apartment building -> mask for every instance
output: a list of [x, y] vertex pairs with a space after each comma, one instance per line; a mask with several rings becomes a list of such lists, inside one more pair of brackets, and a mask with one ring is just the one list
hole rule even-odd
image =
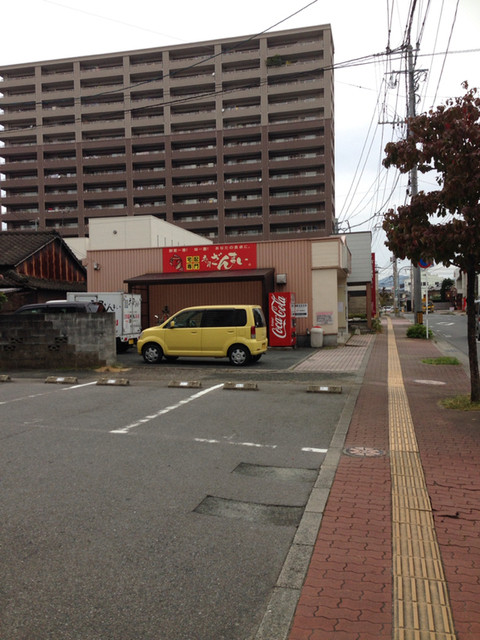
[[334, 230], [333, 45], [330, 24], [184, 45], [0, 67], [0, 106], [1, 206], [3, 227], [10, 230], [27, 229], [56, 230], [64, 237], [88, 237], [89, 219], [123, 215], [152, 215], [217, 242], [231, 242], [329, 236]]

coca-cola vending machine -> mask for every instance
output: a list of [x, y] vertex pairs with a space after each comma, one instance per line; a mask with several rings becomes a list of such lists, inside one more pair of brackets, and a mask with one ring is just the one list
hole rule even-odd
[[291, 292], [277, 292], [269, 294], [269, 345], [274, 347], [277, 346], [296, 346], [296, 341], [295, 299], [295, 294]]

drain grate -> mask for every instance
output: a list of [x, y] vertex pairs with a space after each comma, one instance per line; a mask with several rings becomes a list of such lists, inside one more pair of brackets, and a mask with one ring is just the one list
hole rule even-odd
[[380, 449], [370, 447], [358, 446], [352, 446], [344, 449], [344, 454], [354, 457], [379, 457], [385, 455], [385, 451]]
[[270, 524], [280, 526], [298, 526], [303, 515], [304, 507], [279, 505], [269, 505], [249, 502], [245, 502], [212, 496], [207, 496], [193, 511], [205, 515], [236, 519], [240, 519], [259, 524]]
[[307, 482], [314, 483], [319, 473], [317, 469], [299, 468], [270, 466], [246, 463], [240, 463], [234, 470], [234, 472], [247, 476], [261, 478], [265, 478], [279, 480], [301, 482]]

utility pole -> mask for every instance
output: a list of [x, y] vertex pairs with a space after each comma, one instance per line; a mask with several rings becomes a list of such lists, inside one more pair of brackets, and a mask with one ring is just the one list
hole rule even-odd
[[397, 259], [394, 255], [392, 262], [393, 276], [393, 289], [394, 293], [393, 300], [394, 311], [395, 315], [398, 315], [398, 306], [399, 308], [398, 299], [398, 278], [397, 263]]
[[[416, 324], [423, 324], [421, 285], [421, 274], [419, 266], [412, 263], [412, 269], [413, 275], [412, 282], [413, 290], [412, 295], [413, 311]], [[408, 65], [408, 118], [413, 118], [416, 114], [416, 100], [415, 91], [416, 87], [415, 78], [415, 72], [413, 58], [413, 50], [410, 42], [407, 47]], [[412, 198], [418, 194], [418, 185], [417, 168], [415, 165], [410, 172], [410, 194]], [[409, 131], [407, 135], [411, 135]]]

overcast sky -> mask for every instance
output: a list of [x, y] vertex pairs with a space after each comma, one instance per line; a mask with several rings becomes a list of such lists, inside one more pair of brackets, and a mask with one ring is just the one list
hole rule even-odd
[[[171, 45], [315, 25], [331, 24], [335, 48], [335, 114], [336, 148], [336, 210], [342, 229], [355, 231], [372, 230], [374, 237], [374, 249], [380, 269], [388, 267], [390, 256], [384, 245], [380, 211], [405, 203], [406, 178], [381, 168], [384, 147], [389, 140], [401, 137], [404, 132], [400, 122], [405, 116], [406, 96], [404, 74], [394, 73], [405, 68], [399, 55], [385, 56], [387, 46], [394, 52], [405, 40], [411, 0], [244, 0], [235, 3], [228, 0], [81, 0], [15, 0], [2, 3], [2, 33], [0, 61], [2, 65]], [[420, 46], [415, 68], [428, 71], [419, 83], [417, 113], [464, 93], [460, 83], [466, 79], [471, 86], [480, 86], [480, 0], [417, 0], [417, 9], [411, 27], [411, 42]], [[364, 58], [363, 64], [342, 68], [343, 62]], [[428, 189], [428, 184], [419, 183], [419, 189]]]

